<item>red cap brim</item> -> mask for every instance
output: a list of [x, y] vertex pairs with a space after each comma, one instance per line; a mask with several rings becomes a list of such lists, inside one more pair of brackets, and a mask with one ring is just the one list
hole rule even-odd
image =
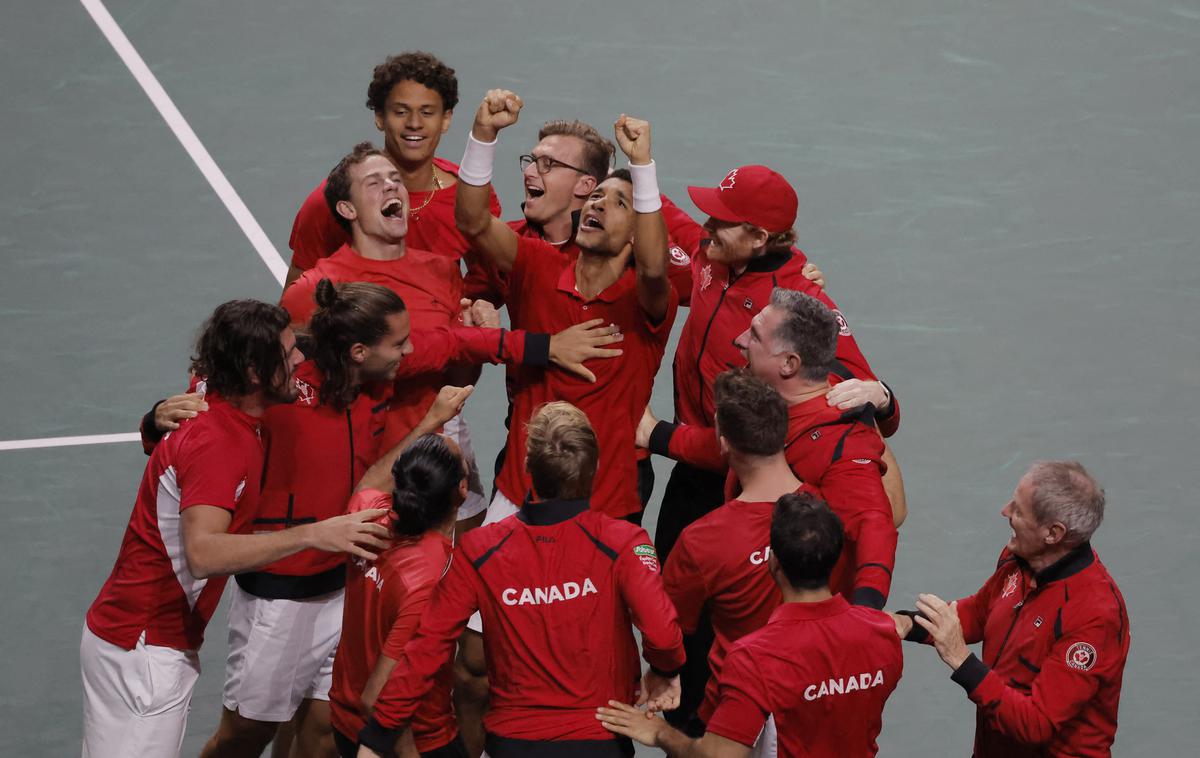
[[687, 192], [694, 205], [705, 214], [718, 220], [733, 223], [739, 223], [745, 221], [731, 210], [720, 200], [721, 190], [717, 188], [709, 188], [689, 186]]

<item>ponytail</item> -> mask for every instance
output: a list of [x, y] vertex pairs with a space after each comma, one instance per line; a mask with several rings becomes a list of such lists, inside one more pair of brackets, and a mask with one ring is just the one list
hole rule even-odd
[[456, 495], [465, 475], [461, 456], [449, 446], [441, 435], [426, 434], [416, 440], [401, 453], [392, 469], [394, 483], [393, 502], [393, 531], [401, 536], [415, 537], [444, 522], [458, 507]]

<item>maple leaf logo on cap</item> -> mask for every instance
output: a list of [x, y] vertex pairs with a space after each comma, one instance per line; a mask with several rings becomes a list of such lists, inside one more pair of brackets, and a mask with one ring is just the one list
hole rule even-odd
[[719, 185], [719, 189], [723, 191], [729, 189], [731, 189], [735, 186], [738, 169], [735, 169], [729, 172]]

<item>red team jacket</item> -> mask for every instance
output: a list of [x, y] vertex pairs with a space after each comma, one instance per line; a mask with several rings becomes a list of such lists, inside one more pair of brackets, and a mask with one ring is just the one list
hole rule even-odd
[[[837, 343], [837, 375], [842, 378], [877, 379], [859, 348], [846, 320], [825, 291], [803, 276], [802, 270], [808, 258], [796, 247], [787, 254], [772, 254], [752, 261], [742, 274], [734, 274], [724, 265], [709, 261], [705, 252], [707, 233], [688, 216], [664, 198], [663, 212], [673, 239], [683, 246], [683, 260], [690, 258], [690, 313], [681, 333], [673, 364], [676, 404], [676, 420], [681, 423], [712, 426], [716, 415], [712, 389], [717, 375], [729, 369], [746, 365], [746, 360], [733, 342], [749, 328], [752, 318], [769, 303], [771, 291], [776, 286], [799, 291], [818, 299], [834, 313], [840, 327]], [[899, 408], [893, 395], [893, 402], [876, 420], [884, 437], [893, 434], [899, 425]], [[725, 470], [722, 461], [716, 470]]]
[[733, 500], [702, 517], [684, 529], [665, 564], [663, 577], [665, 587], [676, 608], [684, 634], [694, 634], [703, 611], [709, 612], [715, 638], [708, 657], [711, 675], [706, 685], [705, 698], [698, 711], [701, 722], [711, 718], [717, 702], [717, 684], [728, 651], [737, 640], [765, 625], [781, 600], [781, 594], [767, 567], [773, 502], [748, 502]]
[[182, 423], [178, 430], [168, 433], [151, 454], [113, 570], [87, 613], [87, 627], [98, 637], [127, 650], [133, 649], [144, 631], [146, 644], [185, 650], [199, 649], [206, 625], [216, 609], [227, 577], [195, 578], [189, 571], [183, 550], [181, 512], [199, 504], [227, 509], [232, 515], [229, 533], [247, 533], [257, 509], [264, 454], [259, 419], [245, 414], [212, 392], [208, 394], [209, 411]]
[[590, 361], [588, 365], [598, 379], [594, 384], [557, 368], [523, 368], [513, 383], [513, 412], [504, 461], [496, 486], [513, 503], [522, 503], [532, 484], [525, 466], [526, 423], [539, 405], [558, 399], [572, 403], [587, 415], [598, 437], [599, 461], [592, 502], [611, 516], [620, 517], [642, 510], [637, 491], [635, 429], [650, 398], [652, 382], [660, 364], [678, 306], [673, 290], [664, 320], [653, 325], [638, 302], [634, 268], [627, 268], [618, 281], [590, 300], [584, 300], [576, 289], [574, 260], [565, 259], [557, 249], [542, 240], [520, 238], [515, 263], [509, 277], [511, 299], [509, 305], [514, 328], [551, 333], [596, 317], [618, 326], [625, 337], [619, 346], [624, 353], [618, 358]]
[[[362, 691], [381, 654], [393, 659], [400, 659], [405, 645], [415, 632], [436, 585], [446, 570], [452, 549], [451, 541], [442, 534], [431, 531], [416, 539], [398, 538], [373, 561], [357, 558], [351, 559], [348, 566], [341, 639], [334, 663], [332, 684], [329, 694], [332, 725], [343, 735], [354, 741], [367, 720], [361, 706]], [[424, 754], [452, 742], [458, 731], [451, 700], [452, 666], [449, 660], [434, 676], [435, 683], [414, 713], [412, 727], [417, 749]], [[351, 500], [347, 511], [354, 512], [374, 508], [392, 508], [391, 493], [368, 489], [357, 493]]]
[[[454, 220], [456, 189], [451, 185], [438, 190], [409, 192], [410, 208], [422, 208], [410, 216], [406, 243], [415, 248], [432, 251], [456, 262], [461, 258], [465, 258], [469, 274], [481, 261], [457, 229]], [[326, 182], [322, 181], [307, 197], [296, 215], [290, 237], [289, 246], [293, 253], [291, 264], [304, 271], [314, 267], [320, 259], [328, 257], [342, 247], [351, 243], [350, 235], [336, 220], [324, 197]], [[458, 165], [435, 156], [432, 163], [439, 168], [457, 176]], [[502, 211], [497, 197], [493, 191], [490, 198], [492, 215], [499, 216]], [[428, 199], [430, 204], [421, 207]]]
[[[958, 612], [967, 644], [983, 641], [982, 660], [973, 654], [952, 675], [978, 707], [974, 755], [978, 758], [1018, 758], [1038, 756], [1109, 757], [1115, 736], [1123, 671], [1130, 644], [1129, 621], [1123, 596], [1089, 544], [1084, 543], [1055, 564], [1035, 574], [1023, 560], [1004, 549], [995, 572], [976, 594], [958, 601]], [[916, 623], [907, 639], [924, 641], [928, 634]]]
[[[887, 469], [882, 460], [883, 443], [874, 427], [873, 405], [845, 412], [829, 406], [823, 395], [789, 407], [789, 424], [785, 456], [796, 477], [817, 490], [843, 522], [846, 543], [831, 580], [832, 591], [843, 593], [857, 604], [882, 609], [890, 589], [898, 536], [881, 476]], [[714, 429], [659, 422], [651, 437], [650, 450], [692, 464], [710, 468], [721, 459]], [[736, 480], [730, 471], [729, 497], [736, 495]]]
[[389, 745], [390, 731], [408, 723], [476, 608], [482, 615], [491, 699], [483, 724], [492, 737], [539, 741], [613, 739], [595, 717], [595, 710], [610, 699], [632, 702], [641, 675], [632, 625], [641, 630], [645, 660], [663, 674], [673, 674], [685, 659], [674, 608], [664, 590], [652, 544], [644, 529], [590, 509], [587, 500], [554, 500], [527, 504], [514, 516], [468, 532], [455, 550], [449, 571], [437, 588], [417, 634], [405, 648], [392, 677], [379, 698], [374, 716], [360, 735], [363, 745]]
[[790, 758], [868, 758], [876, 755], [884, 705], [902, 675], [903, 658], [894, 623], [888, 615], [873, 609], [851, 606], [839, 595], [818, 603], [784, 603], [772, 613], [768, 625], [735, 643], [720, 674], [717, 709], [707, 725], [707, 731], [748, 746], [753, 745], [768, 718], [773, 718], [778, 734], [778, 755]]

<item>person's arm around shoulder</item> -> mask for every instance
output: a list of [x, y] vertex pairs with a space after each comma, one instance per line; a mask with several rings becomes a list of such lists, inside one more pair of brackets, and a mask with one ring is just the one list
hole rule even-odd
[[635, 625], [642, 633], [643, 656], [650, 667], [645, 676], [638, 704], [649, 703], [653, 710], [673, 709], [678, 706], [679, 688], [678, 672], [685, 660], [682, 636], [674, 605], [664, 588], [656, 551], [646, 531], [636, 527], [622, 542], [616, 558], [615, 572], [617, 587]]
[[511, 272], [517, 256], [519, 238], [513, 230], [490, 212], [491, 185], [495, 146], [499, 131], [515, 123], [523, 104], [520, 97], [508, 90], [493, 89], [486, 94], [477, 111], [461, 166], [456, 191], [455, 218], [457, 228], [476, 250], [490, 258], [502, 272]]
[[618, 144], [630, 161], [629, 169], [633, 182], [633, 203], [635, 215], [633, 254], [636, 264], [637, 288], [639, 303], [652, 323], [658, 324], [667, 318], [671, 303], [672, 288], [667, 273], [667, 232], [662, 213], [662, 203], [656, 176], [656, 168], [651, 155], [651, 128], [649, 122], [622, 114], [615, 124], [615, 133]]

